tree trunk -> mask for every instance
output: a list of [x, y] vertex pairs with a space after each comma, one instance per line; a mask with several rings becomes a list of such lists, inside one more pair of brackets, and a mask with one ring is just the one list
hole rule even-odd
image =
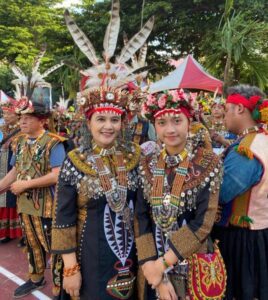
[[224, 78], [224, 86], [228, 86], [230, 82], [230, 76], [231, 60], [231, 56], [229, 53], [227, 56], [226, 65], [225, 63]]

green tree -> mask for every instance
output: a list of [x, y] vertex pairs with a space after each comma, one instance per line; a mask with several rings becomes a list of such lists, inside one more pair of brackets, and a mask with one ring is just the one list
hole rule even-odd
[[0, 62], [0, 90], [2, 90], [7, 94], [12, 97], [13, 96], [12, 89], [13, 91], [13, 87], [11, 83], [13, 76], [11, 69], [9, 67], [8, 63], [3, 61], [4, 62]]
[[207, 40], [203, 47], [203, 52], [206, 57], [205, 60], [208, 67], [219, 75], [223, 75], [225, 86], [239, 82], [249, 83], [257, 85], [264, 90], [268, 83], [268, 78], [267, 71], [268, 67], [267, 52], [267, 44], [268, 24], [264, 21], [252, 18], [252, 15], [247, 12], [236, 12], [233, 8], [233, 4], [231, 0], [226, 0], [225, 11], [217, 29], [214, 32], [210, 31], [207, 35]]
[[[72, 41], [68, 34], [64, 21], [63, 14], [63, 10], [55, 6], [63, 1], [56, 0], [8, 0], [10, 1], [0, 0], [0, 61], [14, 62], [27, 72], [31, 68], [34, 58], [39, 52], [43, 44], [47, 44], [47, 51], [45, 56], [42, 60], [41, 71], [46, 69], [58, 62], [66, 55], [64, 54], [72, 51]], [[50, 82], [55, 83], [56, 87], [59, 87], [58, 83], [59, 79], [58, 74], [53, 74], [49, 79]]]
[[[224, 78], [224, 73], [229, 76], [231, 82], [247, 82], [256, 84], [262, 87], [267, 86], [267, 76], [264, 71], [267, 66], [267, 44], [265, 46], [267, 25], [266, 0], [238, 0], [229, 2], [229, 6], [225, 6], [225, 0], [168, 0], [121, 0], [121, 27], [117, 46], [121, 48], [123, 44], [123, 29], [130, 37], [140, 29], [141, 23], [142, 8], [144, 3], [143, 17], [145, 22], [152, 14], [156, 17], [154, 30], [149, 38], [148, 64], [158, 66], [150, 73], [154, 76], [165, 75], [171, 68], [167, 62], [169, 58], [178, 58], [190, 53], [210, 70], [212, 74], [220, 78]], [[0, 0], [0, 61], [10, 62], [14, 61], [24, 70], [30, 66], [43, 44], [47, 43], [47, 53], [41, 64], [41, 70], [47, 68], [63, 59], [67, 59], [82, 69], [88, 68], [91, 64], [74, 43], [63, 18], [63, 9], [55, 6], [63, 1], [57, 0]], [[91, 40], [100, 56], [103, 50], [102, 45], [106, 27], [109, 21], [110, 15], [111, 0], [105, 0], [99, 3], [92, 0], [83, 0], [81, 6], [73, 7], [72, 14], [79, 26]], [[56, 94], [61, 93], [62, 83], [67, 97], [73, 97], [79, 86], [80, 75], [77, 71], [66, 66], [51, 75], [48, 79], [56, 90]]]

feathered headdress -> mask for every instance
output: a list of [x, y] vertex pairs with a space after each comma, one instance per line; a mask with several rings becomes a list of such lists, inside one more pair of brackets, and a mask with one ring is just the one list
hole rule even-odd
[[15, 98], [18, 100], [24, 97], [31, 99], [35, 87], [39, 86], [46, 87], [44, 86], [50, 87], [50, 84], [44, 80], [47, 76], [59, 68], [65, 63], [62, 62], [55, 65], [47, 70], [42, 74], [40, 73], [39, 68], [42, 59], [46, 51], [46, 46], [43, 46], [40, 52], [35, 59], [32, 68], [31, 74], [25, 74], [14, 62], [11, 66], [12, 71], [17, 78], [11, 81], [16, 86]]
[[59, 101], [56, 102], [56, 105], [55, 110], [61, 115], [62, 115], [66, 113], [68, 113], [68, 105], [70, 101], [70, 99], [65, 100], [63, 97], [59, 97]]
[[144, 44], [152, 30], [154, 22], [154, 17], [151, 17], [139, 32], [133, 36], [130, 40], [126, 42], [121, 52], [116, 58], [114, 64], [110, 61], [115, 52], [120, 26], [120, 22], [119, 9], [120, 5], [119, 0], [112, 1], [112, 10], [110, 22], [107, 27], [103, 43], [104, 50], [103, 55], [103, 60], [99, 59], [91, 42], [73, 20], [70, 16], [68, 11], [65, 12], [65, 18], [67, 26], [75, 42], [80, 49], [87, 57], [93, 66], [87, 70], [79, 71], [86, 77], [85, 84], [85, 90], [78, 94], [78, 103], [88, 117], [95, 111], [110, 111], [121, 115], [123, 112], [122, 108], [126, 107], [129, 100], [129, 93], [127, 89], [127, 83], [135, 81], [140, 68], [138, 65], [129, 66], [126, 63]]
[[[1, 90], [0, 93], [0, 108], [3, 112], [4, 111], [14, 112], [15, 110], [16, 105], [17, 101], [10, 97], [4, 94]], [[3, 95], [1, 94], [3, 93]]]

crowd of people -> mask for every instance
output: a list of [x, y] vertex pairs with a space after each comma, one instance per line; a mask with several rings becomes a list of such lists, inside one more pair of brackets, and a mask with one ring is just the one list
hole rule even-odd
[[14, 298], [21, 298], [46, 284], [44, 274], [49, 258], [53, 287], [52, 293], [55, 300], [79, 299], [84, 300], [162, 300], [191, 299], [268, 300], [268, 110], [268, 102], [260, 89], [245, 84], [228, 88], [226, 99], [215, 96], [209, 104], [210, 113], [202, 111], [201, 100], [186, 90], [178, 89], [149, 94], [141, 83], [147, 74], [136, 74], [135, 69], [125, 64], [144, 44], [152, 29], [153, 19], [149, 20], [134, 39], [127, 40], [115, 64], [111, 62], [116, 46], [113, 39], [120, 27], [114, 25], [118, 20], [119, 2], [115, 1], [104, 43], [104, 62], [99, 61], [92, 45], [85, 47], [89, 41], [69, 15], [65, 14], [67, 26], [77, 45], [86, 55], [94, 66], [82, 72], [86, 77], [84, 88], [79, 92], [74, 106], [51, 110], [43, 101], [34, 98], [33, 89], [24, 89], [17, 100], [10, 99], [0, 104], [4, 121], [1, 127], [2, 136], [0, 158], [0, 245], [20, 237], [20, 246], [25, 246], [27, 254], [29, 279], [14, 291]]

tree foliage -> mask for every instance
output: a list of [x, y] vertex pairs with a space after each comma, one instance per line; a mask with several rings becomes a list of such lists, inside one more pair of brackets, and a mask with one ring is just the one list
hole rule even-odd
[[[230, 60], [228, 75], [230, 83], [237, 82], [246, 82], [258, 85], [263, 88], [267, 87], [267, 76], [264, 71], [267, 66], [267, 46], [265, 42], [267, 38], [267, 16], [265, 12], [266, 0], [192, 0], [188, 1], [182, 0], [121, 0], [121, 27], [117, 46], [121, 48], [123, 44], [123, 29], [130, 38], [140, 29], [143, 3], [143, 23], [152, 15], [156, 16], [155, 26], [149, 40], [148, 64], [158, 66], [152, 72], [152, 76], [158, 75], [162, 76], [172, 69], [167, 62], [171, 57], [176, 59], [190, 53], [214, 74], [223, 80], [226, 69], [227, 56]], [[0, 66], [0, 87], [6, 85], [10, 75], [5, 71], [1, 72], [2, 68], [7, 68], [7, 63], [15, 62], [24, 70], [30, 67], [34, 58], [43, 44], [47, 43], [47, 52], [42, 62], [41, 68], [47, 68], [63, 59], [67, 60], [83, 69], [91, 65], [74, 43], [66, 27], [63, 16], [63, 9], [58, 6], [62, 1], [58, 0], [0, 0], [0, 61], [5, 62], [4, 67]], [[105, 0], [98, 2], [91, 0], [83, 0], [81, 5], [71, 9], [72, 15], [96, 48], [97, 52], [101, 55], [103, 49], [102, 45], [106, 27], [109, 21], [111, 1]], [[48, 78], [56, 91], [55, 95], [59, 94], [63, 84], [66, 97], [74, 97], [75, 93], [79, 87], [79, 71], [65, 66]]]
[[257, 85], [263, 89], [267, 88], [268, 78], [267, 71], [268, 67], [267, 52], [267, 46], [268, 24], [264, 21], [252, 18], [248, 12], [236, 12], [232, 4], [233, 1], [227, 0], [226, 2], [225, 11], [218, 27], [212, 32], [208, 32], [206, 36], [207, 38], [203, 45], [203, 51], [206, 56], [206, 60], [207, 66], [220, 76], [224, 72], [224, 82], [227, 85], [239, 82], [250, 83]]

